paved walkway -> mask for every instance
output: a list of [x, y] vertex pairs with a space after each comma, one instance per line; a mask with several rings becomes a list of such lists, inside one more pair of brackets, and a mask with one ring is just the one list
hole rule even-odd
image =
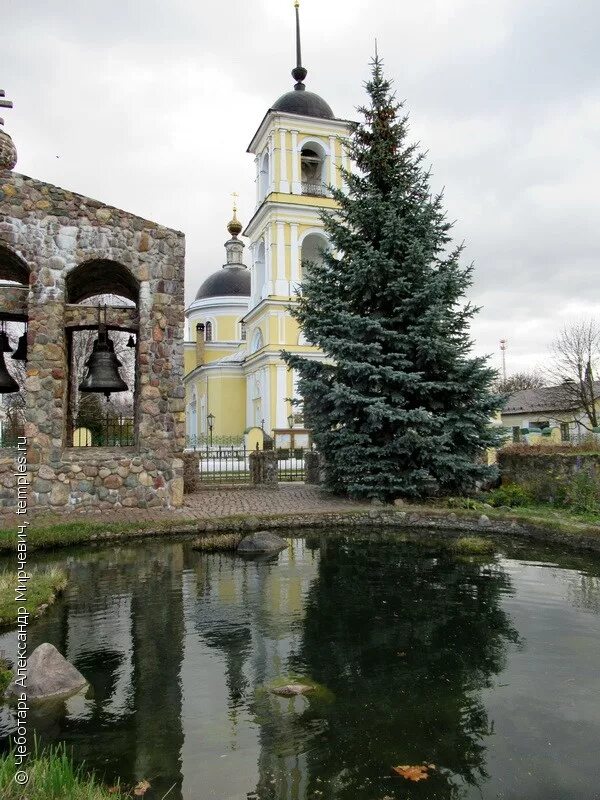
[[[83, 510], [59, 513], [32, 510], [32, 516], [38, 525], [77, 520], [100, 521], [107, 524], [128, 522], [138, 523], [215, 518], [242, 515], [247, 516], [269, 514], [273, 515], [284, 514], [332, 512], [343, 510], [355, 510], [369, 506], [338, 497], [333, 497], [323, 492], [317, 487], [300, 484], [281, 484], [277, 490], [245, 488], [237, 489], [206, 489], [190, 495], [184, 495], [184, 506], [175, 510], [118, 508], [113, 510]], [[17, 518], [14, 514], [5, 512], [0, 515], [0, 528], [15, 528]]]

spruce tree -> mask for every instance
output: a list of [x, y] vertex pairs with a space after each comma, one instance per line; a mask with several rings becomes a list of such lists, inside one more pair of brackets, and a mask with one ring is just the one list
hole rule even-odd
[[369, 103], [358, 111], [364, 119], [353, 125], [349, 152], [356, 168], [343, 174], [349, 191], [331, 190], [339, 209], [321, 214], [331, 247], [318, 263], [303, 263], [302, 291], [291, 311], [310, 342], [322, 348], [328, 360], [319, 361], [284, 352], [285, 362], [298, 373], [306, 421], [325, 460], [328, 487], [357, 498], [376, 498], [387, 501], [397, 497], [417, 498], [434, 493], [465, 492], [491, 473], [478, 457], [498, 440], [490, 421], [503, 400], [490, 389], [496, 375], [485, 359], [471, 355], [470, 322], [478, 310], [463, 297], [472, 280], [472, 266], [461, 265], [462, 247], [451, 244], [451, 226], [442, 207], [442, 194], [432, 194], [424, 153], [407, 141], [408, 122], [376, 55], [372, 63], [372, 75], [366, 86]]

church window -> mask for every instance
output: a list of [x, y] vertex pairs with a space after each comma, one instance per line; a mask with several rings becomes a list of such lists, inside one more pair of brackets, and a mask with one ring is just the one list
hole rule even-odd
[[252, 339], [251, 348], [251, 352], [254, 353], [261, 349], [264, 344], [262, 332], [260, 329], [257, 329], [254, 334]]
[[323, 196], [327, 195], [327, 190], [324, 178], [325, 156], [324, 151], [315, 144], [310, 143], [310, 146], [303, 147], [301, 153], [301, 172], [302, 194], [316, 196]]
[[205, 330], [205, 341], [208, 342], [212, 342], [213, 340], [213, 335], [212, 324], [210, 321], [206, 323]]
[[265, 153], [262, 159], [259, 172], [259, 199], [263, 200], [269, 192], [270, 184], [270, 162], [268, 153]]
[[247, 334], [246, 323], [242, 322], [240, 324], [240, 337], [242, 341], [246, 341], [247, 337]]

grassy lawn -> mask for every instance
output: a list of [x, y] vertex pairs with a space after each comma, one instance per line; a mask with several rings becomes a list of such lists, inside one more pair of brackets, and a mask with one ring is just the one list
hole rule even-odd
[[81, 769], [76, 769], [66, 753], [64, 746], [60, 745], [33, 756], [27, 761], [25, 768], [29, 776], [29, 783], [21, 788], [14, 780], [15, 773], [20, 769], [11, 755], [0, 756], [0, 796], [5, 800], [125, 800], [131, 794], [120, 791], [118, 787], [104, 787]]
[[[34, 569], [29, 572], [30, 578], [27, 583], [27, 608], [33, 616], [42, 605], [52, 603], [58, 593], [65, 589], [67, 582], [67, 575], [63, 570], [56, 568], [49, 569]], [[17, 618], [17, 608], [24, 603], [15, 602], [16, 572], [13, 568], [0, 572], [0, 626], [7, 626], [15, 623]]]

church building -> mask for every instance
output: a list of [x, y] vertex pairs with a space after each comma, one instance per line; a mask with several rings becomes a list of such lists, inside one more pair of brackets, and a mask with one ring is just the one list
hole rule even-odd
[[186, 433], [189, 446], [197, 443], [232, 444], [241, 442], [244, 434], [255, 428], [270, 436], [295, 427], [299, 445], [303, 424], [298, 408], [292, 406], [292, 398], [297, 397], [295, 377], [280, 357], [283, 349], [318, 359], [325, 358], [319, 349], [308, 343], [289, 311], [302, 280], [302, 262], [316, 262], [328, 245], [319, 214], [322, 209], [335, 210], [329, 187], [344, 188], [340, 167], [350, 168], [346, 145], [349, 134], [349, 121], [336, 118], [327, 101], [305, 88], [306, 69], [302, 66], [298, 10], [296, 1], [296, 37], [297, 65], [291, 72], [296, 84], [267, 110], [248, 147], [256, 163], [256, 209], [242, 234], [248, 241], [246, 258], [241, 237], [243, 227], [235, 212], [227, 227], [230, 237], [225, 243], [226, 263], [203, 282], [186, 313], [188, 336], [185, 346]]

